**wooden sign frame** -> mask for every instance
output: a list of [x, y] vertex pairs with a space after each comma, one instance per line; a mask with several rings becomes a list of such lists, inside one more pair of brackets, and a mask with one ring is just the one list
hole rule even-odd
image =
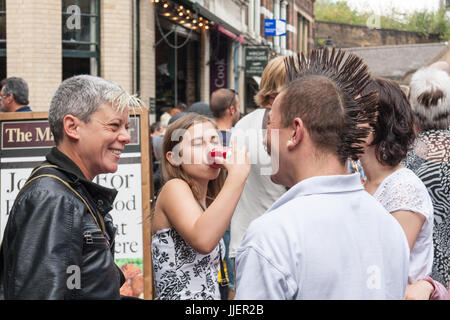
[[[153, 167], [151, 154], [151, 150], [149, 144], [150, 137], [149, 132], [149, 121], [148, 110], [144, 108], [143, 109], [134, 111], [130, 110], [130, 116], [138, 115], [140, 120], [139, 128], [140, 142], [141, 171], [142, 195], [142, 243], [143, 259], [144, 299], [153, 299], [153, 285], [151, 247], [151, 222], [150, 217], [151, 201], [154, 197], [153, 174]], [[17, 113], [0, 113], [0, 122], [9, 121], [44, 120], [48, 120], [48, 112], [19, 112]]]

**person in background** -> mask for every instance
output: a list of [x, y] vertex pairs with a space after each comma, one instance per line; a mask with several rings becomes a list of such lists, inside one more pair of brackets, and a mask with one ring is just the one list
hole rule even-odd
[[142, 102], [122, 89], [119, 85], [97, 77], [82, 75], [69, 78], [61, 83], [51, 100], [49, 112], [49, 123], [56, 145], [46, 156], [46, 161], [34, 170], [16, 198], [6, 226], [0, 252], [0, 285], [5, 299], [41, 299], [45, 300], [100, 299], [115, 300], [120, 298], [120, 287], [126, 282], [123, 274], [114, 262], [114, 243], [117, 229], [110, 214], [118, 190], [103, 187], [91, 181], [98, 175], [117, 171], [121, 154], [131, 138], [128, 129], [130, 124], [129, 109], [141, 108]]
[[[260, 88], [255, 97], [255, 102], [261, 107], [245, 116], [237, 122], [232, 135], [232, 140], [236, 140], [246, 146], [249, 151], [251, 159], [251, 166], [250, 173], [245, 185], [243, 192], [231, 221], [230, 232], [230, 240], [229, 255], [233, 264], [233, 268], [228, 271], [235, 273], [234, 262], [238, 248], [250, 223], [261, 215], [286, 191], [285, 187], [273, 183], [270, 178], [270, 158], [265, 149], [263, 141], [267, 127], [268, 114], [272, 106], [273, 101], [286, 83], [286, 74], [285, 70], [284, 57], [280, 56], [269, 61], [262, 75]], [[267, 172], [263, 172], [265, 168]]]
[[213, 119], [214, 117], [212, 113], [208, 104], [204, 102], [196, 102], [192, 104], [185, 112], [189, 113], [191, 112], [206, 116], [207, 117]]
[[[230, 144], [231, 133], [232, 127], [236, 124], [240, 117], [240, 103], [238, 93], [232, 89], [218, 89], [212, 93], [210, 100], [210, 108], [221, 136], [221, 142], [223, 146], [228, 147]], [[220, 288], [221, 292], [222, 300], [228, 300], [230, 291], [234, 291], [234, 279], [232, 270], [233, 266], [230, 260], [229, 255], [230, 231], [229, 226], [224, 235], [223, 239], [226, 251], [225, 254], [224, 259], [226, 263], [226, 275], [228, 276], [228, 280], [224, 281]], [[228, 285], [223, 285], [225, 282]]]
[[28, 98], [29, 94], [28, 84], [21, 78], [15, 77], [11, 77], [6, 79], [2, 80], [1, 84], [0, 97], [0, 109], [4, 112], [28, 112], [33, 110], [28, 106], [29, 102]]
[[364, 184], [366, 191], [375, 197], [401, 225], [407, 238], [410, 250], [410, 257], [408, 281], [408, 285], [405, 297], [409, 296], [410, 285], [424, 279], [431, 274], [433, 262], [433, 207], [431, 199], [424, 184], [413, 172], [402, 165], [401, 160], [405, 157], [413, 142], [415, 137], [413, 125], [413, 115], [408, 100], [398, 84], [390, 80], [380, 78], [376, 78], [363, 90], [363, 94], [375, 91], [378, 95], [378, 112], [374, 126], [363, 147], [364, 151], [359, 157], [367, 178]]
[[222, 136], [222, 144], [227, 147], [230, 143], [231, 133], [232, 128], [238, 121], [240, 117], [240, 106], [239, 95], [235, 90], [231, 89], [218, 89], [212, 93], [210, 100], [210, 109], [215, 120], [218, 128]]
[[162, 181], [161, 160], [162, 150], [163, 130], [159, 122], [154, 122], [150, 127], [150, 142], [152, 153], [153, 175], [154, 188], [155, 192], [155, 197], [162, 185]]
[[169, 111], [171, 112], [169, 113], [172, 118], [174, 115], [183, 112], [179, 109], [177, 108], [173, 108]]
[[371, 196], [364, 189], [358, 174], [348, 174], [346, 164], [348, 158], [354, 159], [362, 150], [358, 146], [370, 132], [364, 125], [373, 123], [376, 113], [376, 94], [360, 95], [370, 78], [367, 67], [359, 57], [347, 51], [314, 50], [307, 56], [287, 57], [287, 75], [289, 83], [276, 97], [270, 112], [266, 139], [273, 166], [279, 169], [271, 174], [272, 182], [291, 188], [277, 200], [266, 213], [250, 224], [237, 255], [236, 299], [279, 299], [283, 300], [312, 299], [402, 299], [407, 285], [409, 249], [402, 229], [396, 220]]
[[[408, 168], [412, 170], [424, 183], [431, 197], [434, 210], [434, 222], [433, 233], [434, 255], [431, 279], [450, 289], [450, 181], [449, 177], [450, 167], [450, 75], [450, 66], [444, 62], [439, 62], [428, 67], [420, 69], [412, 76], [410, 84], [410, 102], [418, 135], [413, 145], [413, 149], [409, 151], [403, 163]], [[434, 289], [438, 289], [439, 284], [434, 283], [433, 288], [425, 281], [416, 285], [417, 290], [422, 285], [422, 291], [418, 290], [416, 295], [411, 296], [423, 297], [430, 294]]]
[[187, 110], [187, 106], [186, 103], [182, 102], [178, 102], [178, 103], [176, 107], [178, 109], [182, 112], [185, 112]]
[[167, 112], [167, 111], [163, 113], [160, 118], [160, 124], [163, 130], [163, 135], [168, 126], [168, 122], [169, 122], [172, 116], [171, 116], [169, 112]]
[[168, 127], [169, 126], [174, 122], [180, 118], [186, 115], [188, 113], [184, 112], [179, 112], [181, 113], [178, 113], [171, 117], [168, 123]]

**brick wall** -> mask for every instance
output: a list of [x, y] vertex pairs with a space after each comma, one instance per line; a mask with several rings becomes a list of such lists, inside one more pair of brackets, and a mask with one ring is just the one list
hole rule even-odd
[[133, 26], [132, 21], [132, 1], [114, 0], [107, 1], [101, 1], [101, 49], [100, 53], [101, 57], [101, 76], [106, 79], [120, 84], [126, 91], [133, 92], [133, 47], [132, 30]]
[[62, 7], [60, 0], [41, 1], [37, 0], [6, 0], [7, 12], [7, 77], [17, 76], [22, 78], [28, 83], [30, 92], [29, 100], [33, 111], [43, 111], [48, 110], [51, 98], [62, 80]]
[[[296, 35], [297, 34], [287, 30], [286, 35], [286, 49], [288, 50], [295, 51], [294, 42], [294, 40]], [[294, 4], [292, 1], [288, 3], [286, 15], [287, 17], [287, 23], [294, 26], [295, 27], [296, 20], [293, 14], [293, 10]]]
[[[261, 36], [269, 43], [273, 43], [274, 39], [274, 37], [270, 36], [264, 36], [265, 31], [264, 30], [264, 21], [265, 19], [269, 19], [268, 15], [267, 17], [262, 11], [260, 16], [261, 20]], [[262, 6], [266, 8], [268, 12], [272, 13], [271, 19], [274, 19], [275, 17], [273, 14], [274, 9], [274, 5], [273, 0], [261, 0], [261, 6]]]
[[300, 7], [300, 9], [312, 17], [313, 17], [314, 13], [314, 4], [312, 0], [295, 0], [296, 4]]
[[[140, 95], [143, 102], [148, 106], [150, 97], [154, 98], [156, 89], [155, 84], [155, 50], [153, 47], [155, 40], [155, 31], [154, 8], [153, 2], [147, 1], [141, 1], [140, 2]], [[151, 114], [150, 117], [151, 122], [156, 120]]]
[[295, 10], [293, 18], [293, 24], [296, 30], [296, 32], [292, 41], [293, 48], [292, 50], [296, 52], [299, 51], [303, 51], [306, 55], [306, 52], [304, 52], [304, 48], [300, 42], [304, 42], [303, 36], [305, 31], [304, 23], [308, 23], [307, 34], [308, 39], [306, 45], [306, 50], [309, 51], [314, 47], [314, 41], [313, 36], [314, 28], [315, 20], [314, 22], [313, 2], [310, 0], [295, 0]]
[[315, 26], [315, 41], [327, 39], [328, 36], [331, 36], [333, 43], [338, 47], [344, 48], [353, 47], [375, 46], [412, 44], [423, 43], [440, 42], [437, 35], [424, 36], [418, 33], [412, 32], [384, 29], [370, 29], [365, 26], [357, 26], [330, 22], [316, 21]]

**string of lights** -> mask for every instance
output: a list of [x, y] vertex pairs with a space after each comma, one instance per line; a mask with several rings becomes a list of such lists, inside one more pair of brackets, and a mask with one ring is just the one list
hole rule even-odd
[[182, 5], [177, 4], [169, 0], [152, 0], [152, 2], [160, 8], [161, 15], [169, 19], [178, 24], [190, 29], [199, 31], [203, 29], [204, 30], [208, 30], [213, 23], [208, 20], [207, 19], [188, 9], [187, 9]]

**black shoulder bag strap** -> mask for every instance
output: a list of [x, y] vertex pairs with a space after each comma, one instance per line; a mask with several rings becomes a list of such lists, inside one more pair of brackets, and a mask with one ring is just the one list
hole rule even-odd
[[106, 230], [104, 221], [102, 216], [97, 211], [97, 216], [94, 212], [90, 206], [84, 198], [66, 181], [60, 177], [56, 175], [48, 173], [44, 173], [36, 176], [34, 176], [37, 172], [43, 169], [48, 168], [61, 169], [55, 165], [44, 165], [35, 169], [31, 174], [27, 181], [24, 185], [21, 190], [23, 190], [28, 184], [37, 179], [44, 177], [49, 177], [58, 180], [74, 193], [84, 204], [88, 210], [93, 219], [97, 226], [102, 232], [105, 237], [106, 235]]

